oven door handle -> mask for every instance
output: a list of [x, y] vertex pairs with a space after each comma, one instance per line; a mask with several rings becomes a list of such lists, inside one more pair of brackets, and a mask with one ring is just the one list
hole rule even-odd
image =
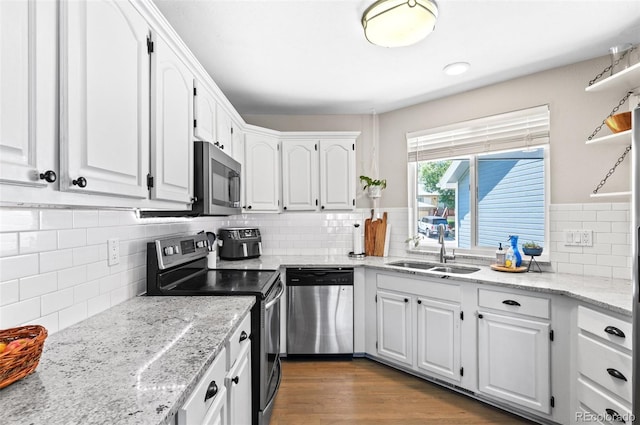
[[279, 283], [280, 289], [279, 291], [273, 300], [269, 301], [265, 306], [265, 310], [268, 310], [273, 307], [274, 304], [278, 302], [283, 295], [285, 291], [284, 290], [284, 286], [281, 280]]

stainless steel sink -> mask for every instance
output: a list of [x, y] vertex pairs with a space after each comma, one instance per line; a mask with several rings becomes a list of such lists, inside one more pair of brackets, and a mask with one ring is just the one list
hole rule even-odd
[[414, 261], [397, 261], [395, 262], [387, 263], [387, 265], [400, 267], [407, 268], [419, 269], [428, 270], [433, 268], [439, 265], [439, 263], [418, 262]]
[[479, 268], [473, 267], [450, 266], [437, 266], [439, 267], [434, 267], [428, 270], [430, 271], [446, 273], [453, 274], [469, 274], [480, 270]]
[[387, 265], [405, 268], [416, 269], [451, 274], [468, 274], [479, 271], [480, 269], [472, 266], [452, 265], [443, 265], [440, 263], [420, 262], [414, 261], [396, 261], [394, 262], [387, 263]]

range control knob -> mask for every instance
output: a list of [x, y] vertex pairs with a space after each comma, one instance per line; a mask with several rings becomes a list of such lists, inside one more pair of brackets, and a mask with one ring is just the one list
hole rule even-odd
[[180, 254], [180, 250], [178, 245], [175, 245], [173, 248], [175, 254]]
[[169, 246], [164, 248], [164, 255], [166, 256], [170, 256], [174, 254], [174, 248], [173, 246]]
[[205, 245], [204, 241], [197, 241], [196, 243], [196, 247], [199, 248], [203, 248]]

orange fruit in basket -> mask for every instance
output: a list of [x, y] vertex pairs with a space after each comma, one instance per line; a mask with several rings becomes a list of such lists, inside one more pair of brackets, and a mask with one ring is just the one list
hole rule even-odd
[[7, 344], [3, 342], [0, 342], [0, 354], [1, 354], [5, 351]]
[[5, 348], [4, 352], [9, 352], [20, 349], [22, 347], [30, 340], [26, 338], [22, 338], [10, 342]]

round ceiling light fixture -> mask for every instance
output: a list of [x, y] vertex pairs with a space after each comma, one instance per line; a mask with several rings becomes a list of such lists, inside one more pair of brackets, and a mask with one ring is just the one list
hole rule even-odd
[[400, 47], [414, 44], [423, 39], [433, 31], [438, 14], [438, 9], [434, 0], [378, 0], [365, 10], [361, 20], [367, 40], [373, 44], [385, 47]]
[[451, 63], [447, 65], [443, 68], [443, 71], [448, 75], [452, 76], [459, 75], [464, 73], [470, 68], [470, 64], [467, 62], [454, 62], [456, 63]]

